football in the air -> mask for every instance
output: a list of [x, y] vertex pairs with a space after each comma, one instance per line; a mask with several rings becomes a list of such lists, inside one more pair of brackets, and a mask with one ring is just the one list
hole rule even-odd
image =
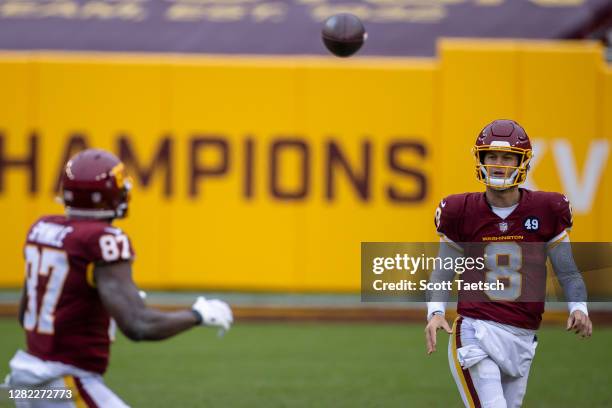
[[331, 53], [339, 57], [349, 57], [358, 51], [362, 46], [367, 37], [367, 33], [363, 24], [357, 16], [347, 13], [341, 13], [332, 16], [326, 19], [322, 31], [322, 39], [324, 44]]

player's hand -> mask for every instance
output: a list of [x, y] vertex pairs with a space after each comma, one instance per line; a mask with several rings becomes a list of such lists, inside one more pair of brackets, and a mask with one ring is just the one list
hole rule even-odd
[[220, 335], [231, 328], [230, 327], [233, 322], [233, 315], [231, 309], [228, 304], [220, 300], [214, 299], [208, 300], [204, 297], [200, 296], [196, 300], [192, 307], [193, 310], [201, 316], [201, 324], [206, 326], [221, 327]]
[[583, 338], [589, 338], [592, 334], [592, 323], [590, 319], [586, 314], [579, 310], [575, 310], [568, 318], [566, 330], [569, 331], [573, 331], [578, 334]]
[[450, 327], [443, 314], [437, 314], [432, 316], [425, 329], [426, 344], [427, 350], [427, 354], [430, 354], [436, 351], [436, 343], [437, 331], [440, 329], [444, 329], [448, 334], [452, 334], [452, 330]]

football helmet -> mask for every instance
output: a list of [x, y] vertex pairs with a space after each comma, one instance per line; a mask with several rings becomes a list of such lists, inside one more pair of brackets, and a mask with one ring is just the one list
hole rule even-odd
[[[472, 150], [476, 163], [476, 174], [478, 181], [489, 187], [500, 190], [504, 190], [508, 188], [522, 184], [526, 179], [529, 168], [529, 163], [533, 155], [532, 148], [529, 138], [523, 127], [516, 122], [511, 120], [495, 120], [484, 127], [479, 134]], [[494, 165], [484, 164], [485, 153], [489, 151], [495, 151], [510, 152], [516, 154], [519, 158], [517, 166]], [[492, 169], [504, 169], [506, 174], [502, 177], [494, 177]]]
[[106, 151], [98, 149], [87, 149], [73, 156], [66, 165], [61, 179], [61, 200], [65, 206], [67, 215], [103, 219], [124, 218], [127, 214], [129, 196], [132, 185], [131, 178], [127, 176], [124, 164], [114, 155]]

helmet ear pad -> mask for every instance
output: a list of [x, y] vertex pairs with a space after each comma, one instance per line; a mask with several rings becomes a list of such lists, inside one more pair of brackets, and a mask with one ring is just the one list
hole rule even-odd
[[523, 158], [524, 165], [527, 172], [530, 170], [531, 164], [531, 160], [533, 156], [533, 151], [531, 150], [527, 152], [526, 152]]

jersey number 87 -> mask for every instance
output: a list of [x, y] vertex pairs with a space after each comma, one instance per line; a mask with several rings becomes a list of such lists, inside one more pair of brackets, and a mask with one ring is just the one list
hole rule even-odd
[[[27, 278], [26, 284], [27, 304], [24, 316], [23, 324], [25, 329], [29, 331], [36, 329], [38, 333], [50, 334], [54, 334], [54, 314], [56, 306], [69, 270], [69, 264], [67, 255], [65, 251], [44, 247], [40, 249], [35, 245], [27, 245], [25, 248], [26, 270]], [[39, 275], [44, 276], [49, 276], [39, 312], [37, 316], [37, 291]]]

